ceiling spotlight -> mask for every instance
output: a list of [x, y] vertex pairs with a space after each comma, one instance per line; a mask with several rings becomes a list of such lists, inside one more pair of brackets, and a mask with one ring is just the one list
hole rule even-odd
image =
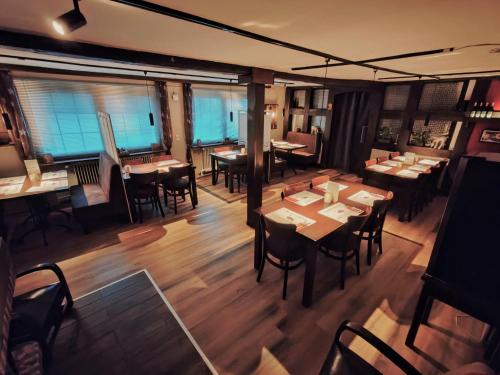
[[78, 3], [79, 0], [73, 0], [74, 8], [70, 11], [58, 17], [51, 22], [56, 32], [62, 35], [69, 33], [87, 24], [87, 22], [84, 16], [80, 11]]

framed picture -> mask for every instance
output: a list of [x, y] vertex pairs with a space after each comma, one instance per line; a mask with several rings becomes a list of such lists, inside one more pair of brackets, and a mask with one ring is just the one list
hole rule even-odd
[[491, 143], [495, 143], [500, 144], [500, 130], [486, 129], [484, 129], [481, 134], [480, 141], [480, 142]]

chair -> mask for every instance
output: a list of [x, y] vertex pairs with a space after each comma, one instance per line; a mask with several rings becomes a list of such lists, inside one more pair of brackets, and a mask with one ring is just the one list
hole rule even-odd
[[389, 158], [392, 159], [396, 157], [400, 156], [400, 152], [392, 152], [390, 153], [389, 154]]
[[380, 156], [382, 157], [378, 157], [376, 158], [377, 162], [377, 163], [381, 163], [384, 162], [388, 160], [388, 157], [386, 156]]
[[355, 257], [357, 274], [360, 275], [360, 268], [359, 253], [361, 238], [357, 232], [363, 227], [370, 215], [372, 209], [368, 208], [364, 214], [357, 216], [350, 216], [344, 226], [330, 235], [320, 246], [320, 251], [330, 258], [341, 261], [340, 284], [341, 289], [345, 289], [345, 275], [346, 261]]
[[430, 168], [431, 170], [425, 189], [425, 203], [430, 203], [437, 194], [438, 192], [438, 186], [441, 175], [443, 171], [446, 166], [446, 161], [440, 161], [438, 165]]
[[168, 195], [172, 196], [174, 201], [174, 213], [177, 214], [177, 197], [181, 196], [184, 201], [186, 192], [189, 194], [191, 201], [193, 209], [195, 208], [193, 197], [191, 175], [190, 171], [191, 167], [189, 164], [185, 166], [173, 166], [169, 168], [169, 173], [167, 177], [162, 180], [162, 185], [164, 193], [165, 206], [168, 207]]
[[[227, 163], [217, 160], [216, 161], [216, 183], [217, 183], [219, 175], [219, 173], [224, 173], [225, 179], [225, 185], [227, 188], [228, 184], [228, 177], [227, 172], [229, 167]], [[231, 146], [222, 146], [218, 147], [214, 147], [214, 152], [217, 153], [226, 151], [230, 151], [234, 148]]]
[[373, 242], [378, 244], [379, 253], [382, 254], [382, 237], [383, 227], [385, 222], [386, 214], [392, 202], [393, 194], [390, 190], [384, 200], [375, 200], [372, 208], [372, 212], [369, 218], [361, 229], [360, 234], [361, 240], [368, 240], [367, 259], [367, 264], [371, 266], [372, 256], [372, 250]]
[[304, 183], [294, 183], [296, 184], [285, 185], [282, 191], [281, 196], [282, 199], [293, 194], [303, 191], [307, 189], [307, 185]]
[[284, 177], [284, 172], [287, 166], [287, 161], [276, 156], [276, 150], [274, 146], [271, 141], [270, 146], [270, 156], [269, 154], [270, 162], [270, 174], [277, 173], [275, 172], [280, 172], [281, 177]]
[[[8, 370], [7, 373], [43, 374], [43, 365], [48, 363], [51, 357], [51, 350], [64, 317], [72, 309], [73, 299], [62, 271], [56, 264], [41, 264], [33, 268], [20, 273], [14, 277], [12, 261], [8, 250], [0, 237], [0, 373], [4, 374], [5, 366]], [[54, 273], [58, 281], [52, 284], [43, 286], [15, 297], [13, 297], [15, 280], [30, 274], [48, 270]]]
[[163, 161], [173, 160], [173, 156], [171, 155], [160, 155], [158, 156], [152, 156], [152, 160], [151, 158], [152, 163]]
[[125, 166], [126, 165], [134, 166], [132, 165], [139, 165], [144, 164], [143, 160], [141, 159], [131, 159], [129, 160], [125, 160], [121, 163]]
[[232, 165], [226, 172], [226, 176], [229, 172], [229, 169], [231, 170], [231, 176], [228, 176], [230, 178], [236, 178], [237, 182], [237, 190], [239, 194], [240, 192], [241, 182], [245, 181], [245, 177], [247, 173], [247, 155], [236, 155], [236, 163]]
[[330, 181], [330, 177], [327, 175], [322, 175], [312, 179], [310, 184], [310, 188], [315, 188], [315, 187], [324, 183]]
[[131, 198], [134, 204], [138, 206], [139, 210], [139, 222], [143, 223], [143, 217], [142, 206], [145, 204], [151, 204], [153, 208], [159, 209], [162, 217], [165, 217], [159, 198], [159, 189], [158, 170], [145, 173], [130, 173], [130, 182]]
[[261, 227], [262, 239], [261, 237], [263, 254], [256, 282], [260, 282], [266, 261], [276, 267], [285, 271], [282, 298], [286, 300], [287, 293], [288, 271], [296, 269], [303, 263], [306, 244], [304, 239], [296, 232], [296, 226], [292, 224], [277, 223], [261, 214], [259, 224]]
[[367, 167], [377, 164], [377, 160], [375, 159], [369, 159], [371, 160], [366, 160], [365, 163], [365, 167]]
[[[319, 375], [345, 375], [372, 374], [381, 375], [382, 373], [350, 349], [348, 345], [343, 343], [341, 339], [343, 333], [347, 331], [361, 338], [379, 352], [394, 365], [400, 369], [402, 373], [409, 375], [420, 375], [422, 374], [397, 352], [388, 345], [362, 326], [346, 320], [338, 328], [333, 342], [321, 369]], [[474, 362], [446, 372], [445, 375], [495, 375], [495, 371], [482, 362]]]
[[423, 207], [425, 194], [425, 187], [429, 173], [419, 173], [417, 178], [413, 179], [394, 176], [394, 182], [392, 186], [396, 192], [396, 201], [398, 206], [399, 216], [399, 221], [408, 220], [410, 223], [412, 219]]

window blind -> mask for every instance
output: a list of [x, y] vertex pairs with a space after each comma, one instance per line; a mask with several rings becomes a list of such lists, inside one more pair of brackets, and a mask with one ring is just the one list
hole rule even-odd
[[159, 128], [159, 105], [154, 88], [150, 87], [152, 111], [155, 119], [155, 127], [149, 125], [149, 107], [147, 91], [144, 84], [118, 84], [22, 78], [16, 78], [14, 81], [21, 105], [27, 120], [32, 143], [37, 154], [51, 153], [55, 158], [98, 153], [103, 150], [103, 146], [98, 121], [97, 112], [102, 111], [110, 114], [117, 147], [133, 150], [150, 147], [151, 143], [157, 143], [160, 137]]
[[[247, 112], [247, 101], [246, 90], [241, 88], [209, 88], [201, 88], [193, 87], [193, 144], [195, 144], [200, 140], [202, 144], [218, 143], [228, 138], [233, 141], [238, 139], [238, 124], [239, 118], [238, 114], [240, 111]], [[233, 121], [231, 121], [230, 116], [231, 110], [233, 113]]]

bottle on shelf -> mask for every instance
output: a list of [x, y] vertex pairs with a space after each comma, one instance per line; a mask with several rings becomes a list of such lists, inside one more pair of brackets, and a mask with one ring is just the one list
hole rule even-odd
[[476, 102], [475, 101], [471, 112], [470, 113], [469, 117], [474, 118], [476, 114], [477, 106], [478, 103]]
[[486, 118], [492, 118], [492, 116], [495, 110], [494, 107], [495, 109], [495, 104], [496, 103], [492, 102], [488, 111], [486, 115]]
[[479, 118], [482, 110], [483, 108], [483, 102], [480, 102], [479, 106], [477, 107], [476, 112], [474, 117], [477, 118]]
[[487, 102], [486, 102], [484, 107], [482, 109], [480, 113], [480, 117], [482, 118], [486, 118], [486, 115], [488, 111], [489, 107], [489, 103]]

